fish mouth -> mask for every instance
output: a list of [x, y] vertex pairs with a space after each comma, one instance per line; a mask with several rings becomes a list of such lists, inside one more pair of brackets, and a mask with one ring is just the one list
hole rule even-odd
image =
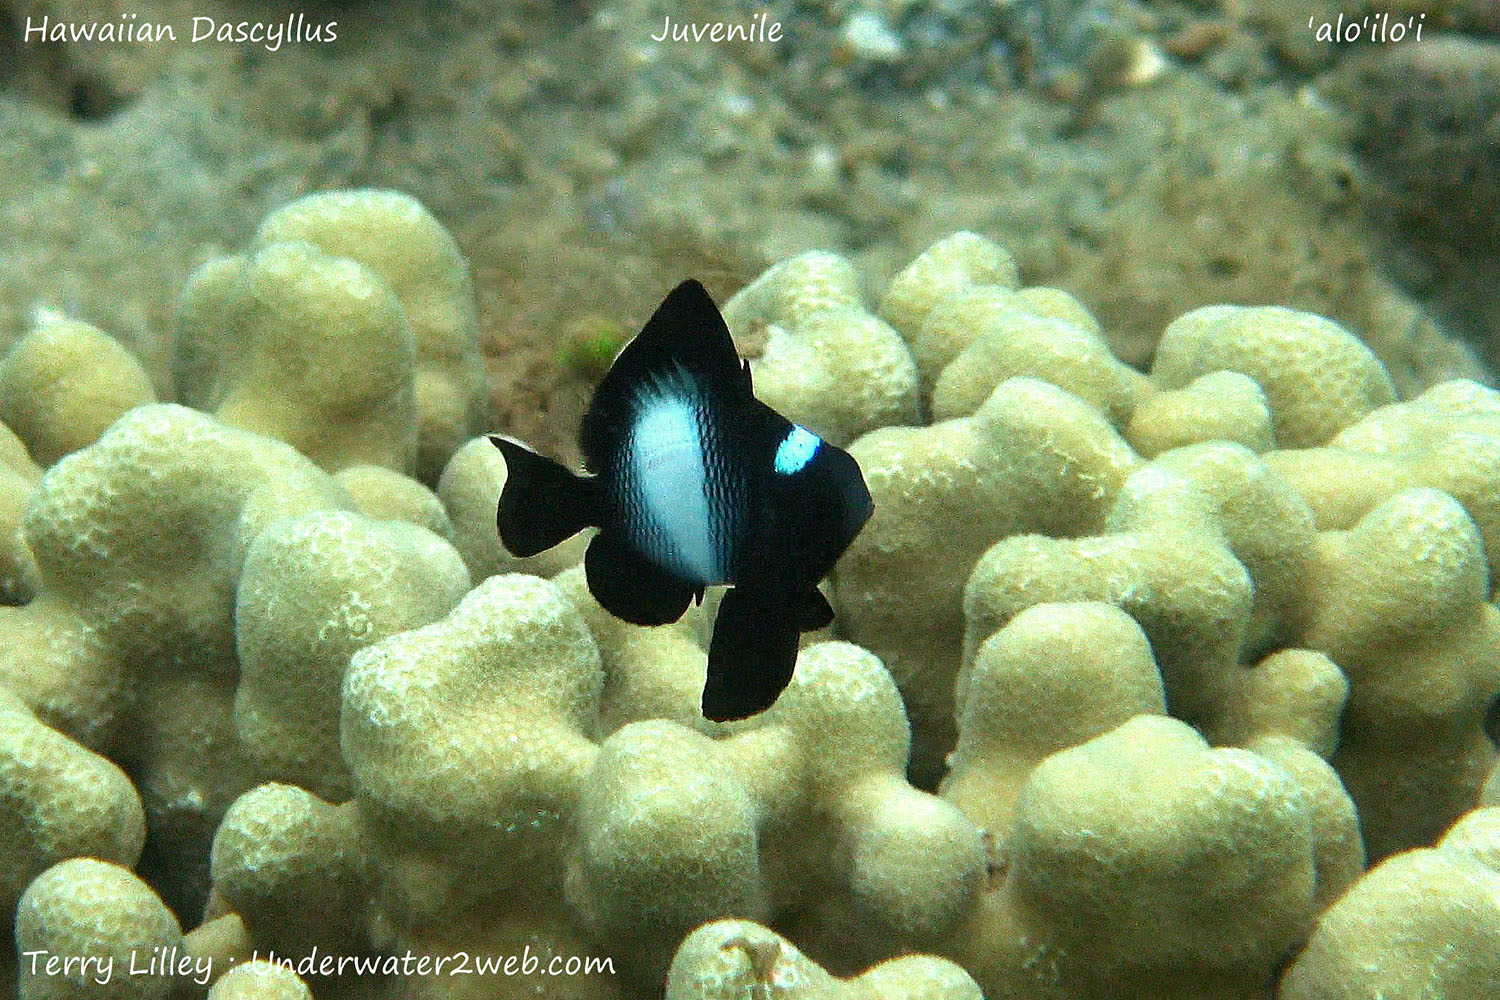
[[874, 508], [873, 501], [861, 478], [854, 489], [850, 491], [853, 495], [846, 498], [846, 522], [851, 538], [860, 531], [872, 516]]
[[848, 539], [852, 540], [869, 520], [873, 513], [874, 505], [866, 483], [857, 461], [846, 452], [840, 452], [849, 465], [848, 475], [841, 477], [842, 486], [840, 499], [843, 512], [843, 520]]

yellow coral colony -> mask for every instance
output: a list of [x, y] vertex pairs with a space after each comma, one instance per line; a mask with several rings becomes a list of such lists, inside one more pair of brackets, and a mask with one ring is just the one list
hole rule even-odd
[[[971, 232], [940, 240], [873, 298], [849, 261], [818, 251], [779, 264], [724, 305], [766, 401], [849, 449], [863, 465], [877, 512], [834, 573], [834, 633], [804, 645], [791, 687], [763, 716], [719, 726], [697, 714], [705, 658], [700, 620], [647, 630], [610, 619], [588, 597], [577, 543], [518, 562], [498, 550], [492, 522], [504, 464], [483, 440], [485, 395], [466, 269], [450, 237], [416, 202], [390, 192], [342, 192], [305, 198], [267, 219], [247, 254], [205, 264], [182, 294], [174, 359], [179, 405], [161, 405], [137, 364], [100, 330], [50, 317], [0, 361], [0, 513], [0, 855], [0, 901], [20, 951], [110, 957], [161, 947], [214, 965], [212, 981], [115, 980], [19, 967], [21, 996], [339, 996], [639, 998], [1198, 1000], [1500, 996], [1500, 767], [1485, 725], [1500, 692], [1500, 626], [1489, 554], [1500, 548], [1500, 394], [1471, 382], [1447, 382], [1403, 403], [1374, 355], [1336, 323], [1282, 308], [1211, 307], [1172, 322], [1149, 375], [1120, 363], [1088, 309], [1062, 290], [1024, 287], [1010, 254]], [[304, 978], [251, 955], [607, 956], [610, 966], [577, 976]]]
[[478, 344], [467, 266], [448, 232], [414, 199], [389, 191], [346, 191], [309, 196], [274, 213], [261, 224], [250, 254], [211, 261], [192, 276], [180, 302], [172, 368], [182, 402], [212, 410], [225, 422], [287, 440], [330, 471], [358, 463], [382, 465], [435, 483], [448, 457], [466, 440], [486, 429], [487, 395]]

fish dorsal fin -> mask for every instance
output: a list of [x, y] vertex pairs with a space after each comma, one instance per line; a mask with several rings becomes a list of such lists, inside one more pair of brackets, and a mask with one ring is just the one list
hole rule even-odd
[[698, 280], [688, 279], [670, 292], [638, 335], [619, 354], [596, 391], [582, 425], [581, 444], [590, 471], [601, 471], [629, 429], [641, 392], [655, 386], [690, 386], [710, 400], [739, 400], [750, 396], [749, 367], [741, 364], [728, 329], [716, 305]]

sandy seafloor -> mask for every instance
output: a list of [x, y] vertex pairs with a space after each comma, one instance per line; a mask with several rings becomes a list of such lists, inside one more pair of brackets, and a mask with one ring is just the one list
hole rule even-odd
[[[305, 3], [301, 8], [226, 0], [0, 0], [0, 351], [47, 310], [89, 320], [140, 356], [166, 400], [173, 302], [194, 267], [244, 244], [266, 213], [308, 192], [354, 186], [394, 187], [418, 197], [453, 233], [472, 268], [495, 425], [568, 457], [595, 370], [569, 362], [571, 342], [601, 327], [633, 331], [670, 284], [694, 274], [722, 299], [774, 262], [813, 247], [843, 252], [878, 286], [937, 237], [964, 228], [995, 238], [1017, 257], [1025, 282], [1066, 288], [1093, 310], [1121, 358], [1145, 366], [1168, 319], [1207, 303], [1281, 304], [1333, 317], [1373, 346], [1406, 396], [1455, 375], [1494, 384], [1500, 346], [1500, 8], [1488, 0], [1361, 2], [1050, 0], [563, 0]], [[186, 41], [194, 17], [271, 21], [292, 11], [338, 26], [338, 41], [283, 46]], [[27, 23], [113, 21], [128, 17], [177, 25], [178, 42], [50, 44], [25, 38]], [[1421, 20], [1424, 41], [1342, 44], [1320, 41], [1309, 24], [1377, 13]], [[748, 23], [761, 14], [784, 29], [780, 43], [653, 42], [664, 21]]]
[[[147, 3], [14, 0], [0, 7], [0, 345], [14, 341], [35, 308], [54, 308], [92, 321], [138, 352], [161, 381], [172, 302], [194, 265], [243, 241], [266, 211], [308, 191], [345, 186], [393, 186], [419, 197], [454, 233], [473, 266], [497, 409], [511, 430], [566, 443], [583, 393], [557, 365], [554, 344], [591, 313], [630, 326], [675, 277], [696, 273], [723, 296], [774, 261], [819, 246], [847, 253], [878, 282], [938, 236], [966, 227], [995, 238], [1018, 256], [1026, 282], [1066, 287], [1093, 309], [1125, 358], [1143, 363], [1166, 320], [1205, 302], [1279, 303], [1339, 318], [1376, 346], [1408, 390], [1473, 366], [1446, 339], [1493, 357], [1499, 168], [1492, 153], [1500, 66], [1492, 3], [1405, 3], [1430, 41], [1454, 27], [1440, 52], [1411, 43], [1343, 46], [1319, 42], [1303, 17], [1367, 14], [1366, 4], [1315, 5], [1305, 14], [1279, 2], [848, 2], [584, 2], [312, 4], [308, 22], [337, 21], [338, 41], [281, 47], [189, 41], [194, 18], [272, 20], [270, 7], [198, 0]], [[179, 42], [56, 45], [22, 41], [26, 22], [108, 20], [128, 15], [176, 26]], [[653, 43], [667, 16], [680, 23], [750, 23], [761, 12], [784, 28], [780, 43]]]

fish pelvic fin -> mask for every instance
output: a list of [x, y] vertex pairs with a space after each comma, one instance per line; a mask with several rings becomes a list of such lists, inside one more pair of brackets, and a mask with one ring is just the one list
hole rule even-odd
[[814, 587], [796, 598], [793, 603], [793, 615], [799, 631], [815, 631], [826, 627], [831, 624], [835, 617], [833, 609], [821, 591]]
[[500, 451], [506, 462], [507, 474], [498, 504], [496, 520], [500, 541], [512, 556], [527, 557], [551, 548], [587, 527], [600, 525], [602, 518], [602, 490], [594, 478], [577, 475], [558, 463], [542, 456], [520, 442], [507, 437], [493, 435], [488, 438]]
[[701, 707], [705, 718], [721, 722], [746, 718], [771, 707], [793, 677], [798, 651], [799, 623], [785, 596], [752, 591], [737, 586], [728, 591], [720, 605], [712, 634]]

